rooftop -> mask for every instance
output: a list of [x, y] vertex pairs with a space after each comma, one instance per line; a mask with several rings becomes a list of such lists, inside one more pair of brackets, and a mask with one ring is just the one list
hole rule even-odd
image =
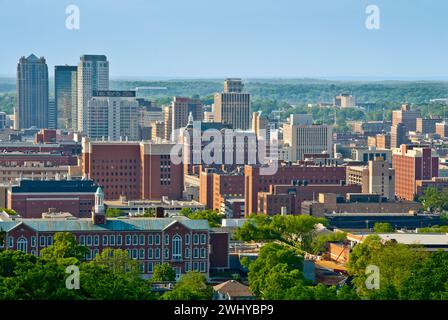
[[105, 224], [93, 224], [91, 219], [87, 218], [81, 219], [70, 219], [64, 220], [54, 219], [17, 219], [13, 221], [0, 221], [0, 230], [8, 231], [20, 225], [27, 226], [32, 229], [39, 232], [62, 232], [103, 231], [149, 231], [147, 230], [161, 231], [165, 229], [176, 222], [178, 222], [189, 229], [200, 230], [209, 230], [209, 225], [207, 220], [191, 220], [185, 217], [178, 217], [174, 218], [108, 218]]

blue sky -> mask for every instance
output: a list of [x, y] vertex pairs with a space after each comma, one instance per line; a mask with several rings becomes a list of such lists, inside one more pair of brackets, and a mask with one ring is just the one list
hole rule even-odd
[[[77, 64], [80, 55], [85, 53], [106, 54], [110, 62], [111, 77], [125, 77], [167, 78], [182, 77], [196, 78], [238, 76], [246, 78], [261, 77], [310, 77], [333, 78], [343, 77], [376, 78], [448, 78], [448, 1], [442, 0], [212, 0], [0, 0], [0, 75], [14, 75], [18, 57], [32, 53], [45, 57], [51, 69], [58, 64]], [[80, 30], [73, 31], [65, 28], [65, 7], [74, 3], [80, 7]], [[371, 4], [380, 7], [381, 30], [365, 29], [366, 7]]]

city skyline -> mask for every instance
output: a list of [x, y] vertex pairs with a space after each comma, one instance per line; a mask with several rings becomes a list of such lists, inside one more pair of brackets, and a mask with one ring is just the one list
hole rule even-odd
[[[448, 48], [443, 15], [448, 9], [448, 3], [436, 2], [424, 7], [423, 1], [416, 1], [411, 5], [402, 0], [391, 2], [379, 0], [374, 3], [380, 10], [380, 30], [370, 30], [365, 27], [369, 2], [345, 0], [334, 3], [323, 0], [315, 2], [286, 0], [274, 3], [269, 1], [238, 3], [234, 0], [220, 4], [197, 0], [187, 4], [179, 1], [133, 1], [126, 5], [101, 1], [88, 2], [81, 0], [71, 3], [46, 0], [36, 3], [20, 1], [0, 3], [0, 33], [6, 43], [14, 43], [13, 47], [0, 53], [0, 76], [13, 76], [15, 63], [20, 56], [33, 53], [45, 57], [51, 71], [55, 65], [74, 64], [82, 54], [106, 54], [111, 62], [111, 78], [155, 79], [174, 78], [218, 78], [239, 76], [245, 78], [285, 78], [366, 79], [448, 79], [448, 67], [444, 62], [444, 53]], [[65, 25], [65, 9], [72, 3], [80, 8], [80, 30], [68, 30]], [[23, 19], [18, 20], [4, 13], [21, 11]], [[132, 59], [136, 52], [143, 58]], [[41, 8], [45, 9], [41, 15], [35, 15]]]

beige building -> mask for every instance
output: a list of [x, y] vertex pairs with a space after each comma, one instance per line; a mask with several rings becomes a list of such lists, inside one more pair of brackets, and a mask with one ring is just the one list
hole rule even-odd
[[250, 93], [244, 93], [244, 85], [241, 79], [226, 79], [224, 83], [224, 92], [215, 94], [214, 101], [215, 122], [220, 122], [231, 125], [233, 129], [249, 130], [251, 126], [251, 117], [250, 110], [251, 106], [250, 101]]
[[320, 193], [318, 197], [318, 201], [302, 201], [301, 208], [302, 214], [307, 214], [320, 217], [327, 213], [370, 213], [374, 214], [387, 213], [408, 213], [417, 212], [422, 209], [421, 203], [414, 201], [407, 201], [367, 202], [355, 202], [348, 200], [345, 202], [338, 202], [336, 194], [326, 193]]
[[55, 166], [49, 167], [40, 162], [28, 162], [23, 166], [0, 166], [0, 183], [5, 184], [16, 184], [20, 179], [41, 180], [46, 180], [65, 179], [69, 174], [69, 166]]
[[376, 194], [381, 195], [389, 199], [395, 199], [395, 170], [389, 167], [389, 162], [379, 158], [376, 159], [369, 161], [367, 166], [348, 166], [346, 171], [347, 179], [346, 178], [348, 184], [356, 184], [362, 186], [362, 193], [371, 194]]
[[344, 93], [340, 95], [335, 97], [334, 100], [334, 106], [345, 108], [355, 107], [356, 106], [356, 102], [355, 97], [349, 94]]
[[332, 154], [332, 127], [327, 125], [311, 125], [308, 117], [297, 117], [302, 115], [290, 115], [290, 123], [285, 123], [283, 126], [283, 136], [285, 147], [289, 146], [290, 160], [294, 162], [299, 160], [303, 160], [305, 154], [318, 154], [325, 153]]
[[135, 91], [94, 91], [92, 97], [88, 103], [86, 125], [84, 131], [91, 140], [99, 140], [118, 141], [122, 140], [139, 141], [139, 123], [140, 117], [138, 103], [135, 99]]
[[416, 130], [416, 126], [417, 118], [421, 116], [419, 111], [411, 110], [411, 106], [408, 104], [403, 104], [400, 110], [394, 110], [392, 114], [392, 126], [396, 126], [398, 123], [402, 123], [406, 127], [406, 131], [414, 131]]

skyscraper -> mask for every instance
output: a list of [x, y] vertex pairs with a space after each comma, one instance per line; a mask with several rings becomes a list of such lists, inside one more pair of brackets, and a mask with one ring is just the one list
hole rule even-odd
[[139, 141], [139, 110], [138, 103], [135, 99], [135, 91], [94, 91], [91, 99], [89, 100], [87, 110], [87, 135], [93, 140], [101, 140], [118, 141], [122, 140]]
[[231, 125], [233, 129], [247, 130], [251, 128], [250, 99], [250, 93], [244, 93], [244, 85], [241, 79], [226, 79], [224, 83], [224, 92], [215, 94], [214, 99], [215, 122], [220, 122]]
[[15, 109], [14, 129], [25, 129], [34, 126], [41, 128], [47, 128], [48, 124], [48, 68], [44, 57], [39, 58], [32, 54], [26, 58], [21, 57], [17, 66], [17, 105]]
[[57, 127], [57, 110], [56, 106], [55, 101], [54, 99], [49, 99], [48, 106], [48, 123], [47, 128], [50, 129], [56, 129]]
[[291, 161], [304, 160], [305, 154], [320, 154], [325, 152], [331, 155], [332, 153], [332, 127], [327, 125], [316, 125], [312, 124], [312, 119], [310, 115], [290, 115], [290, 123], [285, 123], [283, 127], [284, 137], [284, 143], [290, 146]]
[[77, 89], [78, 93], [77, 102], [78, 106], [77, 115], [77, 131], [82, 132], [87, 132], [87, 111], [88, 103], [94, 91], [109, 90], [109, 63], [105, 55], [82, 55], [77, 70]]
[[409, 142], [406, 133], [407, 132], [406, 127], [403, 123], [397, 123], [396, 125], [392, 125], [391, 128], [391, 140], [390, 147], [393, 148], [399, 148], [402, 144], [406, 144]]
[[407, 131], [415, 131], [416, 129], [416, 121], [419, 116], [420, 118], [420, 112], [415, 110], [411, 110], [411, 106], [408, 104], [403, 104], [400, 110], [394, 110], [392, 114], [392, 126], [399, 124], [397, 123], [402, 123], [406, 128]]
[[77, 126], [77, 67], [65, 65], [66, 66], [55, 66], [55, 102], [57, 113], [57, 128], [74, 129], [76, 130]]
[[188, 120], [190, 113], [195, 121], [203, 121], [203, 107], [202, 102], [198, 99], [193, 99], [181, 97], [177, 97], [175, 96], [172, 102], [172, 115], [171, 132], [180, 128], [184, 128], [188, 124]]

